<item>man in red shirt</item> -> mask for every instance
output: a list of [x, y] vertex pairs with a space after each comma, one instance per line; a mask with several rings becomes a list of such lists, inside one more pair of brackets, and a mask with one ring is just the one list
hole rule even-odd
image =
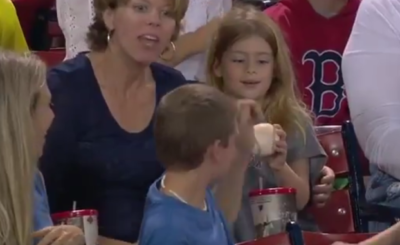
[[316, 124], [321, 125], [329, 125], [340, 124], [349, 119], [349, 111], [345, 94], [341, 69], [341, 63], [342, 55], [351, 31], [355, 18], [357, 10], [361, 0], [281, 0], [279, 3], [265, 10], [265, 13], [277, 22], [282, 30], [290, 47], [297, 76], [298, 82], [298, 86], [305, 102], [313, 112], [316, 118]]

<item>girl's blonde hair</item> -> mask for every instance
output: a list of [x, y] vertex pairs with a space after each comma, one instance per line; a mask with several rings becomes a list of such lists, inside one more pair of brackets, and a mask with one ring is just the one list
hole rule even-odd
[[20, 55], [13, 53], [0, 50], [0, 244], [11, 245], [25, 245], [32, 244], [32, 239], [31, 235], [33, 222], [33, 215], [32, 211], [33, 203], [33, 186], [37, 160], [37, 156], [33, 148], [34, 136], [32, 117], [32, 113], [39, 98], [39, 90], [45, 81], [46, 77], [46, 67], [40, 60], [28, 54], [24, 55]]
[[250, 6], [237, 6], [230, 11], [224, 18], [213, 40], [208, 54], [207, 67], [208, 82], [213, 86], [221, 90], [224, 88], [224, 82], [222, 77], [217, 77], [214, 71], [215, 66], [219, 65], [225, 52], [238, 41], [253, 36], [258, 36], [264, 39], [271, 47], [274, 59], [274, 73], [271, 85], [262, 102], [262, 107], [268, 122], [281, 125], [287, 132], [297, 127], [304, 136], [306, 122], [310, 121], [310, 115], [298, 95], [296, 85], [295, 76], [291, 60], [289, 55], [289, 51], [279, 27], [265, 14]]

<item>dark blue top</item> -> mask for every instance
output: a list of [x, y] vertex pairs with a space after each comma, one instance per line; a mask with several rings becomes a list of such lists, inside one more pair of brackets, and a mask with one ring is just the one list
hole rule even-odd
[[[55, 118], [48, 132], [43, 155], [40, 160], [40, 167], [45, 179], [51, 212], [71, 210], [74, 199], [79, 209], [93, 208], [99, 211], [99, 235], [128, 242], [137, 242], [147, 192], [149, 187], [163, 172], [163, 168], [156, 158], [153, 136], [153, 119], [146, 129], [139, 133], [129, 133], [121, 128], [109, 111], [94, 74], [90, 61], [84, 54], [80, 54], [76, 58], [69, 60], [50, 70], [48, 77], [49, 88], [52, 94], [52, 104]], [[156, 83], [156, 89], [157, 105], [162, 96], [168, 92], [186, 83], [181, 73], [172, 68], [155, 63], [150, 66]]]
[[207, 212], [186, 204], [174, 197], [166, 195], [160, 191], [160, 184], [161, 180], [157, 180], [150, 188], [147, 197], [145, 214], [143, 220], [139, 240], [139, 245], [158, 245], [162, 244], [175, 245], [234, 245], [233, 241], [228, 231], [227, 224], [221, 213], [218, 209], [212, 193], [208, 189], [206, 198]]

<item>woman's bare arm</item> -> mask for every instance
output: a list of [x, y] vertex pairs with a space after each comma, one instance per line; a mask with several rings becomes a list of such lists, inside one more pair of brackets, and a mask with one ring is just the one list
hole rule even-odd
[[194, 32], [190, 32], [182, 35], [174, 42], [175, 50], [171, 47], [169, 47], [162, 57], [165, 57], [165, 59], [161, 59], [161, 62], [170, 66], [174, 67], [182, 62], [191, 56], [206, 51], [210, 40], [214, 32], [217, 30], [220, 20], [218, 17], [204, 26], [199, 28]]

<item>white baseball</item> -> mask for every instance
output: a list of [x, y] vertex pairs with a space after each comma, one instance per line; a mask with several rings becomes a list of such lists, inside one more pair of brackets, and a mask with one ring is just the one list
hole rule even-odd
[[255, 146], [254, 151], [255, 154], [259, 154], [262, 156], [268, 156], [273, 154], [274, 152], [275, 143], [279, 140], [279, 136], [275, 133], [275, 129], [274, 126], [268, 123], [262, 123], [254, 126], [254, 131], [256, 140], [258, 144], [258, 145]]

